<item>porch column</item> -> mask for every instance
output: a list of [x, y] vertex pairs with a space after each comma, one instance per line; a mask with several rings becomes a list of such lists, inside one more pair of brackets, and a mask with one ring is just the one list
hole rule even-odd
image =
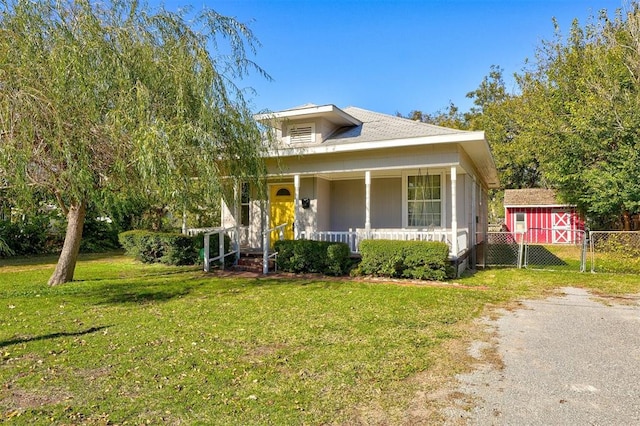
[[[240, 199], [241, 185], [237, 178], [234, 181], [234, 222], [235, 232], [233, 233], [232, 250], [236, 250], [235, 258], [237, 263], [240, 257], [240, 253], [239, 246], [240, 248], [239, 233], [239, 225], [241, 224], [240, 211]], [[224, 257], [222, 261], [223, 266], [224, 264]], [[224, 241], [221, 237], [219, 241]], [[224, 228], [224, 224], [221, 224], [223, 228]]]
[[300, 174], [295, 174], [294, 177], [294, 221], [293, 226], [294, 236], [294, 240], [298, 240], [300, 235], [299, 228], [299, 203], [300, 181]]
[[262, 211], [262, 239], [263, 261], [263, 275], [269, 274], [268, 273], [269, 247], [270, 243], [270, 233], [268, 232], [270, 223], [269, 210], [270, 206], [268, 201], [261, 201]]
[[456, 193], [457, 181], [457, 171], [456, 166], [452, 166], [451, 169], [451, 229], [451, 249], [453, 256], [457, 256], [458, 252], [457, 229], [457, 203], [456, 199], [457, 197]]
[[370, 198], [371, 176], [370, 171], [366, 171], [365, 174], [365, 229], [367, 234], [369, 234], [371, 226], [370, 217]]

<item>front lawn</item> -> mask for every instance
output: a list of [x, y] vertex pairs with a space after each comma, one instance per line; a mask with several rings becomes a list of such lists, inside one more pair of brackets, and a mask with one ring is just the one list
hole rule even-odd
[[223, 278], [204, 274], [196, 268], [143, 265], [116, 254], [84, 257], [78, 265], [75, 282], [55, 287], [46, 286], [55, 258], [0, 262], [0, 421], [22, 424], [322, 424], [438, 422], [438, 407], [446, 403], [433, 393], [456, 373], [469, 368], [464, 346], [474, 334], [473, 319], [485, 311], [486, 306], [503, 304], [522, 296], [533, 297], [559, 286], [572, 285], [600, 288], [607, 293], [640, 292], [640, 277], [491, 269], [457, 281], [457, 285], [437, 286], [339, 280], [273, 278]]

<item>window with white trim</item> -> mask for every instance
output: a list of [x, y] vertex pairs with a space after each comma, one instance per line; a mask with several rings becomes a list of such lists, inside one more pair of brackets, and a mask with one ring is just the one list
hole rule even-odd
[[441, 179], [441, 175], [419, 175], [417, 176], [407, 176], [407, 225], [410, 227], [440, 227], [442, 224], [442, 202]]
[[514, 228], [515, 228], [514, 232], [521, 233], [526, 232], [526, 216], [524, 212], [516, 212], [515, 215], [515, 224]]
[[241, 220], [240, 222], [242, 226], [249, 226], [250, 210], [250, 188], [249, 183], [243, 182], [241, 186], [241, 200], [240, 204], [241, 208]]
[[301, 123], [288, 126], [287, 132], [290, 144], [306, 144], [315, 142], [315, 123]]

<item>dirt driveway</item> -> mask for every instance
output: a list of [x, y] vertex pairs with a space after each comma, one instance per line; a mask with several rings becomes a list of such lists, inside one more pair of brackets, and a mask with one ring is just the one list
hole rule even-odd
[[[490, 344], [478, 342], [471, 348], [472, 355], [478, 360], [477, 371], [458, 377], [460, 397], [455, 405], [446, 412], [449, 424], [494, 425], [640, 425], [640, 303], [638, 298], [612, 299], [597, 299], [583, 289], [565, 288], [563, 296], [540, 300], [523, 302], [522, 308], [512, 312], [505, 312], [496, 320], [487, 322], [488, 331], [495, 336]], [[488, 363], [489, 353], [500, 355]]]

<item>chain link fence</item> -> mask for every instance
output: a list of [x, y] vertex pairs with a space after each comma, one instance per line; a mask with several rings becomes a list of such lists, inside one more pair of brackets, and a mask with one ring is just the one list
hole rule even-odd
[[640, 273], [640, 231], [591, 231], [589, 234], [591, 258], [591, 272], [637, 273]]
[[520, 268], [522, 265], [524, 237], [522, 233], [500, 232], [488, 232], [484, 241], [479, 247], [480, 253], [478, 253], [478, 261], [482, 267], [498, 266], [501, 267], [516, 267]]
[[523, 258], [523, 267], [530, 269], [576, 271], [585, 272], [586, 268], [587, 254], [587, 240], [585, 231], [577, 230], [550, 228], [529, 228], [525, 234], [525, 238]]
[[584, 231], [546, 228], [530, 228], [524, 233], [500, 232], [488, 232], [486, 238], [478, 247], [478, 267], [513, 267], [529, 269], [586, 272], [587, 262], [591, 261], [591, 272], [624, 273], [633, 273], [640, 274], [640, 231], [592, 231], [588, 233]]

